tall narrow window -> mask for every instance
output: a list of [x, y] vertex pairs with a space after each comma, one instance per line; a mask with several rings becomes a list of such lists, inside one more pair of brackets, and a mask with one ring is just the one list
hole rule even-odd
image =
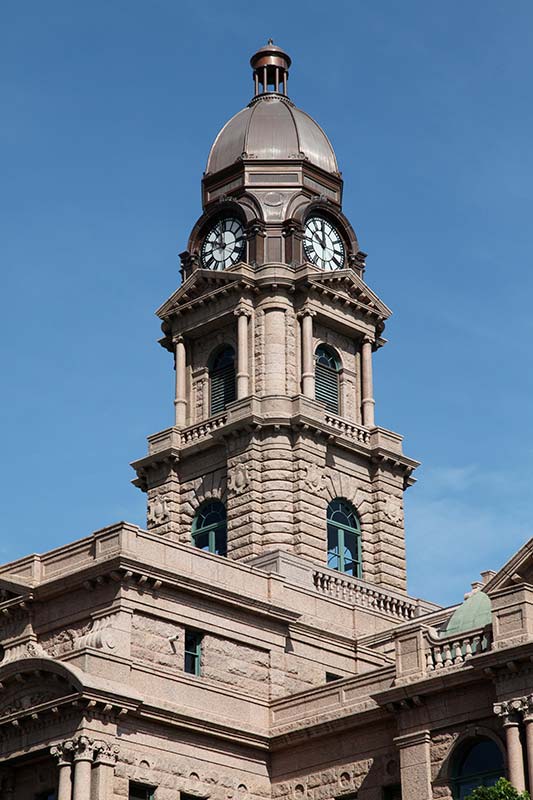
[[195, 546], [205, 551], [224, 556], [227, 554], [227, 528], [226, 509], [223, 503], [217, 500], [204, 502], [198, 510], [194, 518], [192, 528], [192, 536]]
[[236, 399], [235, 351], [229, 344], [218, 350], [212, 359], [209, 371], [210, 383], [210, 413], [213, 415], [221, 412], [232, 402]]
[[322, 344], [317, 347], [315, 354], [315, 399], [325, 403], [327, 410], [336, 414], [340, 413], [339, 394], [340, 361], [335, 351], [326, 345]]
[[136, 782], [130, 782], [129, 787], [128, 800], [154, 800], [155, 796], [155, 787]]
[[201, 654], [203, 634], [195, 630], [185, 629], [184, 657], [184, 672], [197, 676], [201, 675]]
[[335, 499], [328, 505], [327, 514], [327, 533], [328, 567], [358, 578], [362, 577], [361, 534], [359, 520], [354, 508], [347, 501], [340, 499]]

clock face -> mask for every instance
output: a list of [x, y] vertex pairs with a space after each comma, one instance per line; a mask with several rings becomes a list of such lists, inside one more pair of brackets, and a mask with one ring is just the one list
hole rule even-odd
[[324, 218], [319, 216], [311, 216], [305, 224], [303, 244], [306, 257], [310, 262], [323, 269], [328, 270], [342, 269], [344, 265], [345, 255], [344, 245], [338, 232], [334, 226]]
[[209, 231], [203, 243], [201, 254], [203, 266], [209, 269], [221, 270], [229, 267], [241, 260], [244, 252], [245, 242], [245, 234], [243, 226], [238, 219], [230, 217], [226, 217], [217, 221]]

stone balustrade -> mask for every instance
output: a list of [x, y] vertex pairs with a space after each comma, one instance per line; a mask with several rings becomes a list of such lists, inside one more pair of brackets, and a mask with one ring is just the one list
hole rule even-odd
[[183, 445], [190, 444], [208, 436], [222, 426], [227, 422], [227, 414], [223, 414], [208, 419], [201, 423], [182, 429], [180, 433], [181, 443]]
[[370, 444], [370, 433], [366, 428], [338, 417], [326, 413], [325, 418], [326, 423], [335, 429], [341, 435], [358, 442], [365, 444]]
[[428, 672], [450, 667], [463, 665], [473, 656], [490, 649], [492, 638], [491, 629], [481, 628], [460, 636], [449, 637], [444, 639], [439, 639], [433, 636], [428, 632], [427, 641], [426, 667]]
[[313, 582], [316, 589], [320, 592], [336, 599], [351, 603], [356, 606], [371, 609], [401, 620], [407, 621], [413, 619], [419, 612], [419, 603], [402, 595], [394, 593], [389, 590], [383, 590], [352, 577], [331, 571], [313, 570]]

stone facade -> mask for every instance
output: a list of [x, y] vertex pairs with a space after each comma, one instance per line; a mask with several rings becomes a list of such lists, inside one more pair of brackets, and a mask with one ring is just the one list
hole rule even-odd
[[[203, 184], [204, 211], [182, 256], [184, 282], [160, 309], [164, 347], [172, 353], [176, 377], [174, 425], [148, 437], [148, 455], [134, 463], [136, 485], [147, 494], [147, 530], [123, 522], [47, 553], [0, 566], [0, 796], [6, 800], [268, 800], [430, 800], [465, 797], [464, 754], [478, 746], [494, 748], [482, 780], [506, 773], [517, 788], [533, 785], [533, 539], [497, 573], [486, 573], [470, 594], [489, 615], [468, 617], [465, 606], [444, 609], [406, 594], [403, 497], [417, 463], [403, 454], [401, 436], [375, 424], [371, 365], [390, 311], [363, 281], [365, 258], [341, 209], [342, 183], [333, 152], [322, 131], [285, 98], [288, 57], [271, 43], [252, 58], [256, 95], [250, 105], [216, 138]], [[328, 269], [326, 222], [342, 242], [342, 268]], [[203, 251], [210, 235], [222, 269], [210, 270]], [[319, 373], [317, 350], [323, 344], [331, 355], [330, 372]], [[314, 214], [317, 258], [305, 247]], [[222, 347], [232, 354], [219, 373], [213, 365]], [[279, 154], [293, 133], [298, 132], [298, 149]], [[202, 508], [212, 514], [199, 529]], [[333, 515], [340, 503], [344, 522]], [[234, 261], [239, 230], [243, 241]]]

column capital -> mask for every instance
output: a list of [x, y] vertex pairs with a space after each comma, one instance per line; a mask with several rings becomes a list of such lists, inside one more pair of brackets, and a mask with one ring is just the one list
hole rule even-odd
[[116, 764], [120, 749], [118, 745], [104, 741], [95, 741], [94, 744], [95, 760], [95, 764], [101, 764], [109, 766], [113, 766]]
[[69, 739], [50, 747], [50, 752], [53, 757], [57, 758], [59, 766], [70, 764], [72, 761], [75, 745], [73, 740]]
[[82, 735], [73, 741], [74, 749], [74, 762], [85, 761], [91, 761], [92, 763], [95, 746], [94, 740], [84, 735]]
[[504, 701], [494, 704], [493, 709], [494, 713], [501, 718], [503, 727], [518, 726], [520, 719], [520, 713], [523, 709], [524, 705], [524, 698], [516, 698], [509, 701]]
[[243, 316], [248, 317], [246, 318], [251, 318], [252, 314], [252, 308], [243, 304], [241, 304], [236, 307], [234, 311], [234, 315], [238, 317]]
[[373, 346], [375, 345], [375, 337], [371, 336], [367, 334], [363, 336], [362, 343], [365, 344], [369, 344]]
[[520, 709], [523, 715], [523, 719], [525, 723], [529, 723], [533, 722], [533, 694], [530, 694], [521, 698], [521, 705]]
[[296, 315], [298, 319], [302, 319], [306, 317], [312, 317], [316, 316], [316, 311], [310, 308], [306, 307], [304, 308], [299, 310]]

